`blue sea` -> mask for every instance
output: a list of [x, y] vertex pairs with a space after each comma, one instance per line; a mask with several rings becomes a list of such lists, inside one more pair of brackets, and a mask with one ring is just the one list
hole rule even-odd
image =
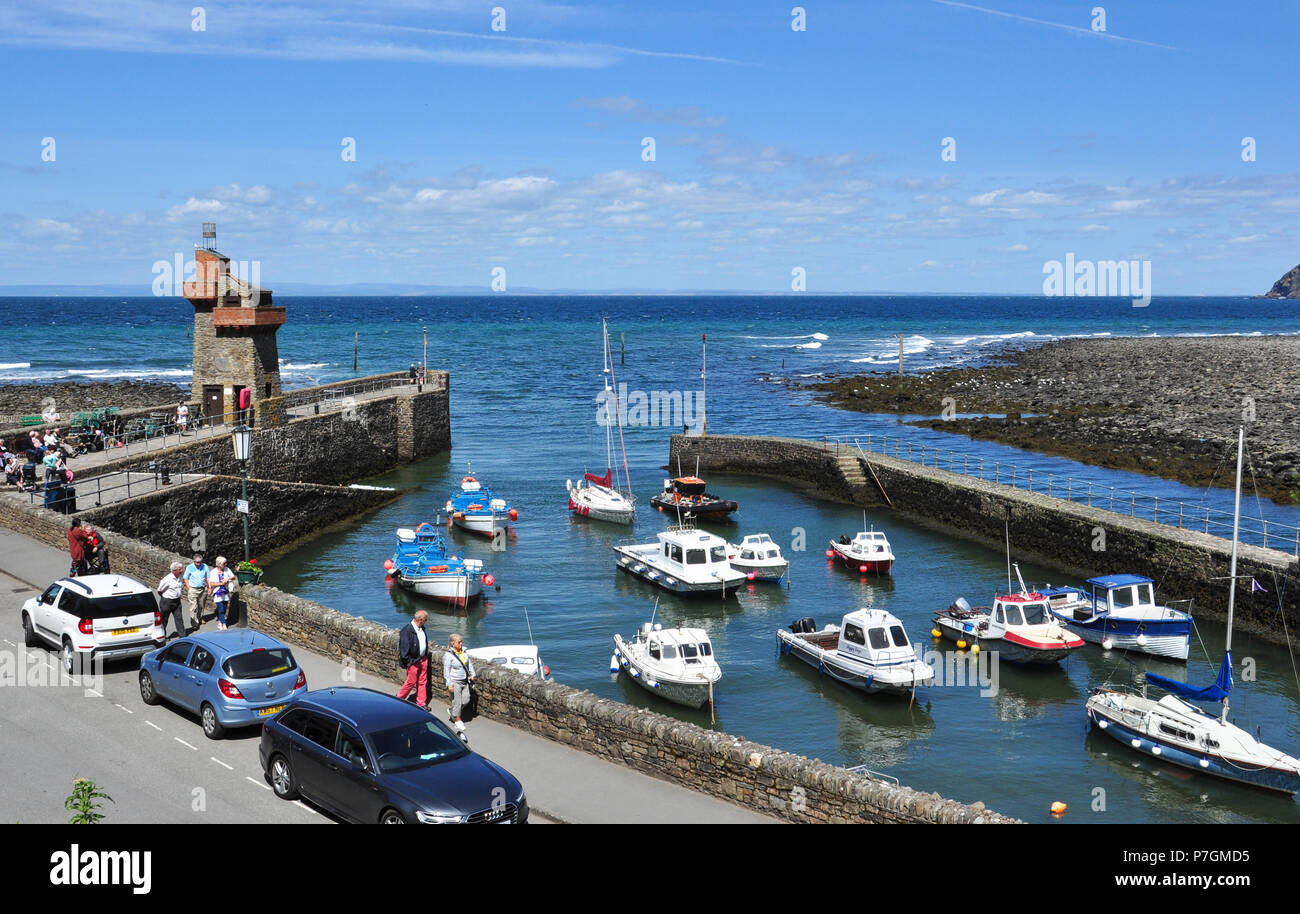
[[[726, 537], [769, 531], [792, 560], [790, 587], [750, 585], [731, 601], [685, 602], [666, 596], [615, 571], [610, 546], [632, 531], [568, 517], [564, 480], [604, 468], [604, 431], [595, 422], [602, 379], [600, 317], [609, 319], [617, 379], [633, 390], [707, 391], [708, 431], [806, 437], [888, 435], [1045, 473], [1058, 473], [1197, 505], [1231, 510], [1231, 491], [1194, 489], [1156, 478], [1107, 470], [902, 424], [899, 417], [842, 413], [781, 382], [848, 372], [897, 370], [898, 334], [903, 334], [906, 371], [982, 363], [1003, 350], [1067, 337], [1300, 334], [1300, 314], [1290, 303], [1239, 298], [1156, 298], [1144, 309], [1127, 300], [978, 296], [498, 296], [474, 297], [275, 298], [289, 313], [278, 339], [283, 381], [288, 388], [352, 377], [355, 333], [359, 376], [404, 369], [427, 354], [429, 366], [451, 370], [452, 452], [366, 481], [414, 491], [351, 527], [273, 562], [268, 583], [387, 625], [402, 625], [418, 604], [388, 586], [381, 564], [392, 552], [394, 528], [433, 519], [467, 467], [520, 510], [520, 522], [504, 553], [453, 531], [454, 547], [483, 560], [502, 588], [465, 613], [429, 607], [436, 640], [460, 631], [470, 645], [536, 640], [558, 681], [836, 764], [867, 765], [919, 789], [989, 806], [1031, 821], [1051, 821], [1047, 808], [1057, 799], [1071, 804], [1064, 822], [1300, 822], [1297, 804], [1152, 763], [1086, 728], [1082, 705], [1093, 684], [1130, 680], [1145, 668], [1212, 681], [1224, 638], [1221, 626], [1201, 623], [1188, 667], [1139, 658], [1129, 661], [1089, 645], [1058, 670], [1004, 670], [998, 696], [982, 697], [972, 688], [935, 687], [910, 704], [859, 695], [776, 652], [774, 631], [799, 617], [814, 616], [819, 627], [860, 606], [883, 607], [899, 617], [918, 646], [929, 648], [930, 615], [961, 595], [981, 603], [1006, 584], [1006, 555], [876, 511], [866, 521], [887, 532], [899, 557], [892, 578], [867, 580], [826, 564], [825, 540], [862, 528], [862, 511], [813, 499], [772, 481], [714, 475], [709, 487], [741, 503], [737, 522], [717, 528]], [[21, 311], [39, 318], [7, 332], [0, 348], [0, 382], [138, 378], [188, 382], [190, 305], [182, 299], [24, 299]], [[714, 719], [662, 703], [608, 671], [612, 634], [632, 632], [654, 612], [662, 623], [707, 627], [724, 669]], [[1233, 653], [1254, 658], [1260, 675], [1234, 692], [1233, 719], [1293, 755], [1300, 754], [1300, 678], [1287, 651], [1238, 633]], [[634, 535], [648, 542], [665, 521], [647, 503], [662, 483], [671, 427], [649, 425], [625, 430], [632, 480], [641, 505]], [[1300, 524], [1300, 509], [1248, 500], [1244, 511]], [[1024, 564], [1030, 584], [1067, 583], [1059, 573]], [[702, 335], [707, 335], [707, 377], [702, 379]], [[796, 527], [806, 534], [806, 549], [795, 549]]]

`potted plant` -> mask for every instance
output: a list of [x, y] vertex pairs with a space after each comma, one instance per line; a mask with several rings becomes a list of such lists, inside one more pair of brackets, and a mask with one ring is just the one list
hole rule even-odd
[[258, 583], [263, 573], [263, 569], [258, 566], [255, 559], [243, 561], [237, 565], [235, 570], [237, 579], [241, 585], [250, 585]]

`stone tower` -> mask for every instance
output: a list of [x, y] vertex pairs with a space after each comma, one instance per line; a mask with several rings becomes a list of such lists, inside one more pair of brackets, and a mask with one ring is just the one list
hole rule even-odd
[[280, 398], [281, 390], [276, 332], [286, 319], [285, 308], [272, 306], [272, 291], [258, 288], [230, 271], [231, 260], [215, 250], [215, 223], [203, 223], [204, 247], [195, 250], [195, 281], [184, 283], [184, 295], [195, 308], [192, 400], [201, 401], [201, 415], [220, 421], [233, 421], [237, 416], [241, 388], [250, 388], [255, 424], [262, 426], [273, 420], [278, 411], [263, 402]]

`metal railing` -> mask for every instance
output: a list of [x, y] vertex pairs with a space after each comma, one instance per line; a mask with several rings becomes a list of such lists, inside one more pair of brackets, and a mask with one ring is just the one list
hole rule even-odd
[[[173, 468], [165, 460], [140, 468], [114, 471], [97, 476], [73, 480], [80, 511], [156, 491], [161, 488], [180, 484], [211, 475], [215, 472], [215, 457], [197, 464]], [[46, 486], [39, 478], [34, 487], [29, 487], [25, 493], [32, 504], [45, 500]], [[89, 500], [93, 495], [94, 502], [91, 506]]]
[[[1230, 512], [1108, 485], [1066, 474], [1038, 471], [1018, 465], [888, 436], [868, 434], [864, 445], [858, 437], [823, 437], [821, 446], [837, 455], [857, 456], [867, 461], [875, 453], [1044, 495], [1174, 527], [1230, 539], [1234, 518]], [[1274, 520], [1242, 514], [1238, 537], [1241, 542], [1300, 555], [1300, 527]]]
[[286, 411], [296, 416], [308, 415], [345, 409], [354, 403], [359, 396], [366, 396], [377, 392], [400, 389], [421, 392], [426, 389], [441, 389], [441, 384], [411, 385], [406, 377], [398, 378], [386, 378], [327, 387], [319, 389], [299, 392], [307, 396], [287, 396], [285, 402]]

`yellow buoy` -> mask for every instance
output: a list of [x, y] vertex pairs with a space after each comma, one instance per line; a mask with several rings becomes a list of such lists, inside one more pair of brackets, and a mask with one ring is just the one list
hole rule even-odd
[[966, 649], [968, 643], [964, 640], [959, 640], [955, 643], [958, 649]]
[[971, 650], [973, 654], [978, 654], [980, 650], [980, 646], [976, 643], [971, 646]]
[[932, 631], [932, 637], [938, 638], [942, 637], [942, 631], [935, 627]]
[[1052, 802], [1050, 809], [1053, 816], [1059, 817], [1063, 816], [1067, 808], [1067, 804], [1060, 801]]

